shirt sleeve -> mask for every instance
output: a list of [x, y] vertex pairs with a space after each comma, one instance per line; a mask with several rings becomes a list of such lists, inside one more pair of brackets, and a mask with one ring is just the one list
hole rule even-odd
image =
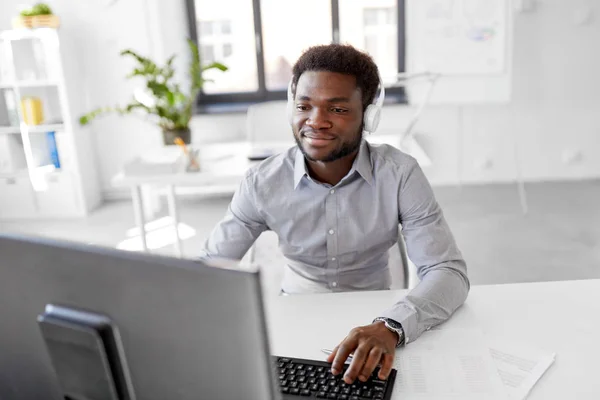
[[470, 288], [466, 264], [444, 217], [442, 211], [424, 174], [416, 161], [412, 160], [399, 191], [399, 218], [409, 258], [416, 266], [420, 283], [402, 299], [379, 316], [393, 319], [402, 325], [405, 335], [405, 344], [415, 340], [426, 330], [448, 319], [465, 301]]
[[224, 218], [217, 224], [204, 244], [204, 248], [200, 253], [200, 259], [222, 259], [220, 258], [239, 260], [243, 257], [263, 231], [268, 230], [267, 226], [258, 209], [256, 200], [253, 170], [250, 170], [234, 195]]

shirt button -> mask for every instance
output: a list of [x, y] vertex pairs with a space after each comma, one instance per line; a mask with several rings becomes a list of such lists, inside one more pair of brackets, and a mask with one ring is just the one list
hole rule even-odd
[[335, 192], [335, 191], [333, 188], [331, 191], [330, 189], [330, 194], [334, 194]]
[[332, 229], [331, 229], [327, 232], [331, 235], [332, 235], [336, 232]]
[[332, 261], [336, 261], [336, 257], [332, 257], [331, 260]]
[[332, 286], [335, 287], [337, 287], [337, 282], [332, 282]]

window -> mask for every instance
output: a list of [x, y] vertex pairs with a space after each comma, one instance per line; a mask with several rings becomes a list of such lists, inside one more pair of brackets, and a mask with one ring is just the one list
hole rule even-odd
[[398, 67], [398, 51], [399, 45], [397, 0], [377, 0], [377, 7], [372, 7], [373, 1], [365, 0], [340, 0], [340, 40], [367, 52], [373, 57], [379, 68], [384, 82], [388, 84], [395, 82], [397, 73], [401, 71]]
[[[335, 42], [348, 43], [371, 54], [379, 67], [386, 86], [395, 82], [397, 73], [404, 71], [404, 0], [305, 0], [301, 3], [283, 0], [187, 0], [191, 35], [198, 42], [202, 63], [221, 62], [229, 68], [228, 72], [208, 71], [206, 78], [214, 81], [206, 84], [198, 100], [199, 104], [205, 108], [221, 103], [238, 103], [242, 104], [286, 98], [286, 89], [290, 79], [293, 65], [302, 52], [310, 46]], [[397, 101], [405, 101], [403, 88], [386, 89], [386, 98], [395, 97]]]
[[[304, 0], [300, 3], [292, 3], [288, 0], [261, 0], [262, 39], [264, 50], [265, 74], [266, 87], [268, 91], [286, 90], [292, 74], [292, 66], [301, 54], [303, 50], [313, 45], [332, 43], [332, 32], [331, 3], [323, 0]], [[293, 19], [289, 14], [293, 8]]]

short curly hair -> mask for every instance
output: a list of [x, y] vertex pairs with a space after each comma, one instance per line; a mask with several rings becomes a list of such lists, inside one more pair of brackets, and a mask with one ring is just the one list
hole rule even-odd
[[377, 66], [370, 55], [359, 50], [350, 45], [338, 44], [329, 44], [310, 47], [302, 54], [293, 67], [292, 88], [294, 95], [299, 78], [305, 71], [326, 71], [351, 75], [355, 77], [357, 86], [361, 91], [362, 96], [363, 110], [374, 100], [380, 80]]

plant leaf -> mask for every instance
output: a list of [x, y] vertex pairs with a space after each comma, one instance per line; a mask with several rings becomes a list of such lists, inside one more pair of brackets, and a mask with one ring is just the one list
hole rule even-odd
[[217, 69], [224, 72], [228, 70], [228, 67], [221, 63], [217, 62], [212, 62], [214, 63], [211, 63], [202, 67], [201, 70], [203, 72], [212, 69]]

